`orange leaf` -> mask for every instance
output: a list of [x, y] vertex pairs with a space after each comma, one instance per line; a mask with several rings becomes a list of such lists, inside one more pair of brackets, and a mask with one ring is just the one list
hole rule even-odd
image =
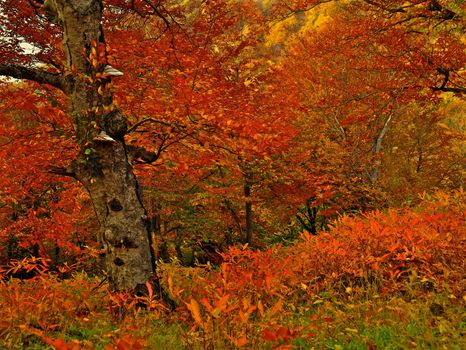
[[189, 308], [194, 319], [199, 325], [202, 325], [203, 323], [199, 305], [197, 301], [196, 300], [192, 298], [190, 302], [190, 304], [188, 304], [188, 308]]
[[213, 312], [213, 308], [211, 304], [209, 303], [208, 299], [204, 298], [200, 300], [202, 301], [201, 302], [209, 313], [212, 313]]
[[153, 289], [150, 283], [149, 282], [148, 280], [146, 283], [146, 285], [148, 292], [148, 296], [151, 300], [153, 296]]
[[270, 316], [272, 316], [278, 312], [282, 310], [283, 301], [280, 298], [277, 303], [271, 308], [269, 312]]
[[247, 338], [243, 336], [243, 337], [238, 338], [235, 342], [235, 345], [238, 347], [242, 347], [246, 345], [247, 343]]

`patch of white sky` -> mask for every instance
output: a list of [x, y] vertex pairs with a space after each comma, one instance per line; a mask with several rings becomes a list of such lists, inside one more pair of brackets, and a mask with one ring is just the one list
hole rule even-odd
[[12, 42], [16, 41], [18, 46], [21, 50], [23, 54], [28, 55], [34, 55], [40, 52], [40, 48], [26, 41], [24, 37], [14, 35], [11, 31], [7, 30], [1, 23], [7, 20], [7, 15], [3, 12], [3, 8], [6, 4], [8, 0], [0, 0], [0, 40], [4, 42]]

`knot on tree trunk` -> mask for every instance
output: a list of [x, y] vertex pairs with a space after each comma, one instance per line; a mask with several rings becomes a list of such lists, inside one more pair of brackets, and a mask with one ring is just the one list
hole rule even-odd
[[119, 200], [115, 198], [113, 198], [108, 204], [110, 209], [113, 211], [117, 212], [122, 210], [123, 208], [123, 207]]
[[121, 266], [125, 264], [123, 260], [121, 258], [117, 257], [116, 257], [113, 262], [114, 262], [115, 265], [120, 266]]

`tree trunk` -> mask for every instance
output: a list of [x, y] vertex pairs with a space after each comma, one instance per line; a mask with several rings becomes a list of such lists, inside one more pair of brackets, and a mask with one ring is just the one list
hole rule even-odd
[[379, 177], [381, 163], [380, 156], [382, 145], [383, 140], [388, 130], [389, 124], [393, 116], [393, 111], [387, 118], [378, 136], [375, 141], [372, 151], [374, 158], [374, 160], [372, 172], [369, 177], [372, 183], [376, 183]]
[[245, 199], [245, 216], [246, 230], [245, 243], [252, 244], [253, 229], [252, 208], [251, 195], [251, 191], [252, 177], [250, 173], [245, 173], [244, 193]]
[[63, 25], [63, 48], [66, 60], [66, 69], [74, 73], [64, 89], [70, 99], [71, 113], [74, 118], [77, 138], [82, 148], [81, 154], [71, 167], [72, 175], [81, 182], [90, 194], [100, 227], [99, 239], [104, 249], [104, 256], [107, 275], [111, 288], [115, 290], [134, 289], [143, 285], [152, 276], [155, 262], [151, 251], [147, 215], [142, 203], [137, 181], [128, 162], [124, 138], [127, 127], [127, 120], [113, 104], [109, 87], [110, 77], [102, 75], [106, 63], [105, 43], [101, 27], [102, 13], [102, 2], [98, 0], [46, 0], [43, 6]]
[[151, 276], [154, 270], [151, 248], [150, 246], [147, 216], [141, 200], [136, 179], [130, 168], [126, 158], [126, 154], [123, 142], [118, 141], [111, 143], [94, 143], [96, 158], [90, 162], [80, 165], [76, 172], [76, 176], [89, 192], [92, 200], [100, 227], [99, 234], [99, 239], [105, 251], [105, 263], [107, 275], [111, 288], [116, 290], [133, 289], [145, 283]]

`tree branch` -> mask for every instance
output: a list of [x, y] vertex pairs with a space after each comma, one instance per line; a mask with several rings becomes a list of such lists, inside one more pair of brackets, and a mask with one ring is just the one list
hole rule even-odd
[[76, 178], [76, 174], [74, 170], [73, 169], [73, 165], [71, 165], [67, 167], [62, 167], [51, 165], [48, 170], [47, 172], [53, 174], [72, 177], [75, 178]]
[[431, 90], [435, 91], [450, 92], [452, 92], [458, 94], [466, 94], [466, 88], [460, 87], [435, 87]]
[[241, 225], [241, 221], [237, 214], [234, 210], [231, 205], [231, 203], [228, 199], [224, 199], [224, 204], [226, 208], [230, 213], [239, 231], [240, 237], [243, 237], [243, 229]]
[[150, 164], [154, 162], [159, 158], [160, 154], [160, 152], [154, 152], [146, 150], [144, 147], [137, 146], [131, 145], [126, 145], [126, 149], [131, 158], [135, 160], [139, 160], [143, 162], [143, 163]]
[[159, 120], [152, 118], [146, 118], [136, 123], [127, 130], [127, 134], [134, 131], [140, 126], [147, 123], [153, 123], [160, 124], [164, 126], [171, 127], [173, 126], [173, 124]]
[[365, 0], [363, 1], [370, 5], [376, 7], [385, 11], [392, 12], [406, 12], [405, 10], [401, 8], [397, 9], [392, 9], [388, 8], [382, 4], [378, 3], [375, 1], [367, 0]]
[[434, 91], [450, 92], [462, 94], [466, 94], [466, 88], [462, 87], [446, 87], [447, 83], [451, 82], [450, 81], [450, 70], [446, 68], [437, 68], [437, 72], [442, 75], [444, 76], [443, 80], [440, 86], [436, 86], [431, 89]]
[[58, 73], [52, 73], [44, 71], [38, 69], [34, 69], [18, 65], [6, 65], [0, 64], [0, 75], [1, 75], [17, 79], [21, 79], [34, 81], [40, 84], [47, 84], [57, 88], [65, 92], [66, 87], [65, 80], [62, 74]]

